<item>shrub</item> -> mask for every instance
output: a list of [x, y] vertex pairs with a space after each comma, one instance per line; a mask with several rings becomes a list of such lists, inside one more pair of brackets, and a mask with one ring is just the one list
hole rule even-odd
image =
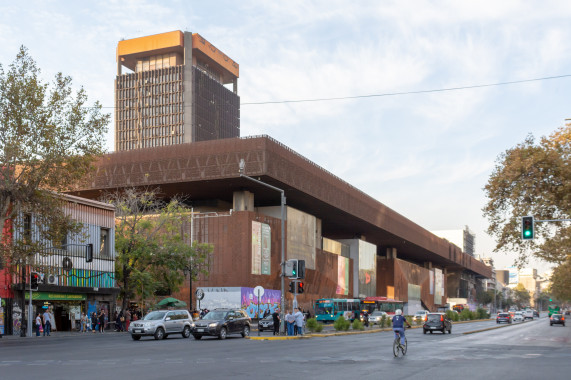
[[335, 320], [334, 325], [335, 330], [340, 331], [345, 330], [343, 331], [347, 331], [348, 330], [350, 326], [350, 322], [346, 320], [343, 316], [340, 316]]
[[463, 309], [459, 316], [461, 321], [471, 320], [472, 318], [472, 313], [470, 310], [466, 309]]
[[476, 312], [478, 320], [479, 319], [487, 319], [489, 318], [489, 314], [486, 310], [482, 308], [478, 308]]
[[306, 327], [307, 327], [309, 331], [313, 332], [316, 331], [318, 323], [316, 319], [314, 318], [310, 318], [307, 320]]
[[361, 330], [361, 331], [365, 329], [363, 324], [359, 319], [355, 319], [352, 324], [352, 329], [355, 330]]
[[322, 331], [324, 327], [322, 323], [317, 323], [315, 331], [317, 332], [321, 332]]
[[387, 321], [387, 315], [382, 315], [380, 323], [380, 328], [384, 328]]

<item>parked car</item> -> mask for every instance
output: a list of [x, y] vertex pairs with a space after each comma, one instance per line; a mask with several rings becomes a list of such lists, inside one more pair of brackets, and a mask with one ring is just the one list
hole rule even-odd
[[376, 324], [380, 324], [383, 316], [383, 315], [387, 316], [384, 318], [388, 319], [389, 318], [387, 313], [383, 311], [376, 310], [369, 314], [369, 323], [373, 325]]
[[273, 331], [274, 324], [273, 322], [273, 318], [270, 314], [270, 316], [268, 316], [259, 321], [258, 326], [259, 331], [270, 330], [268, 331]]
[[496, 320], [497, 324], [504, 322], [511, 324], [512, 322], [512, 318], [510, 313], [508, 312], [500, 312], [502, 313], [498, 313]]
[[195, 339], [199, 340], [204, 336], [216, 336], [220, 339], [225, 339], [228, 334], [240, 334], [244, 337], [250, 336], [251, 326], [251, 321], [248, 315], [241, 309], [216, 309], [209, 312], [200, 320], [195, 322], [191, 332]]
[[524, 321], [524, 317], [523, 312], [519, 311], [518, 311], [514, 313], [513, 320], [515, 322], [517, 321], [522, 322]]
[[565, 318], [563, 314], [552, 314], [550, 318], [550, 326], [553, 326], [553, 324], [560, 324], [564, 326], [565, 326]]
[[449, 334], [451, 334], [452, 322], [445, 313], [427, 313], [425, 322], [423, 326], [423, 333], [426, 334], [428, 330], [431, 334], [434, 331], [440, 331], [444, 334], [447, 330]]
[[538, 311], [534, 309], [533, 311], [534, 317], [539, 318], [540, 316], [539, 312]]
[[412, 320], [415, 321], [424, 321], [424, 320], [426, 316], [429, 312], [426, 310], [419, 310], [413, 315]]
[[172, 334], [180, 334], [185, 338], [190, 337], [193, 321], [189, 312], [185, 310], [160, 310], [150, 312], [141, 320], [130, 322], [129, 331], [133, 340], [139, 340], [143, 336], [153, 336], [157, 340], [163, 339]]

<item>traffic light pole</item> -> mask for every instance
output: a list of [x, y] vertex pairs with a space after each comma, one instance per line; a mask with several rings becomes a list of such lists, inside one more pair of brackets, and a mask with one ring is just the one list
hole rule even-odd
[[32, 312], [33, 312], [32, 307], [32, 283], [31, 279], [32, 275], [31, 274], [32, 272], [30, 267], [29, 276], [28, 276], [30, 286], [29, 287], [29, 296], [28, 309], [27, 328], [28, 332], [27, 335], [28, 337], [32, 337], [32, 321], [33, 317]]
[[281, 280], [280, 327], [280, 334], [285, 336], [285, 209], [286, 199], [284, 190], [248, 176], [244, 174], [245, 168], [245, 163], [244, 159], [240, 159], [239, 166], [239, 176], [272, 189], [281, 193], [280, 203], [281, 209], [281, 262], [280, 264], [281, 272], [280, 276]]

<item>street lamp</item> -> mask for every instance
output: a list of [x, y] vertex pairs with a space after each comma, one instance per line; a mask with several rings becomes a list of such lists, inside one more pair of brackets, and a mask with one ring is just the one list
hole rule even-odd
[[284, 270], [285, 264], [285, 204], [286, 200], [284, 190], [248, 176], [244, 174], [245, 170], [245, 162], [243, 158], [239, 162], [239, 171], [240, 177], [245, 178], [274, 190], [280, 192], [281, 196], [281, 265], [280, 263], [281, 271], [280, 277], [281, 279], [281, 288], [280, 325], [280, 333], [285, 335], [285, 323], [284, 319], [285, 301], [285, 272]]

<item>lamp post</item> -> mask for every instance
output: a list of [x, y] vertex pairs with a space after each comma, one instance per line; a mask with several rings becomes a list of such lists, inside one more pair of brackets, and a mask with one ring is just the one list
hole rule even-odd
[[286, 200], [284, 190], [248, 176], [244, 174], [245, 168], [245, 163], [244, 159], [240, 159], [239, 164], [239, 171], [240, 177], [245, 178], [274, 190], [280, 192], [281, 196], [281, 244], [281, 272], [280, 276], [281, 280], [281, 294], [280, 317], [280, 333], [285, 335], [285, 323], [284, 319], [285, 301], [285, 273], [284, 269], [285, 263], [285, 204]]

